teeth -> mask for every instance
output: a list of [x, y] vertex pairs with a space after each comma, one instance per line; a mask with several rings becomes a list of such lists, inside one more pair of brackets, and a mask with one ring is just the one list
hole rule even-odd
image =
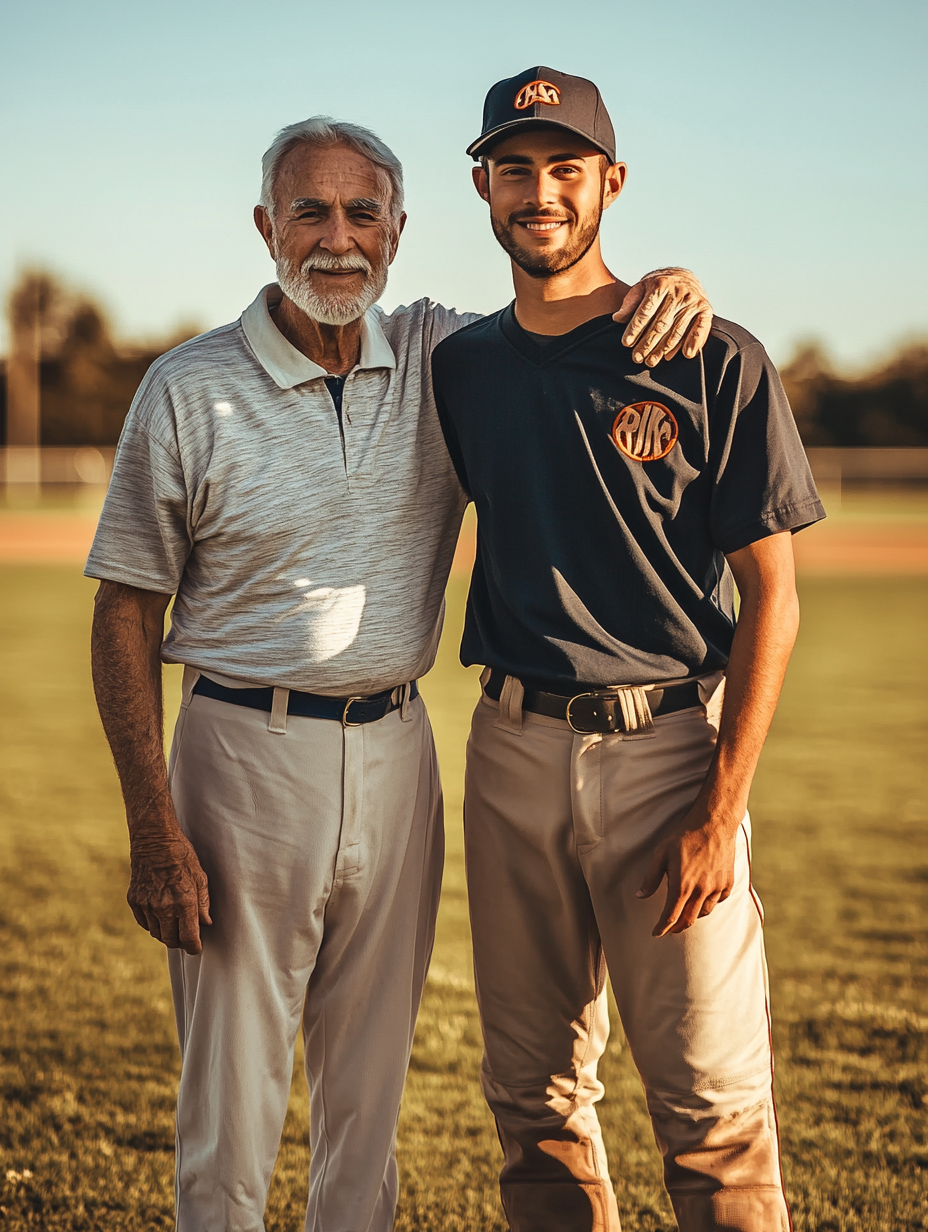
[[562, 221], [554, 221], [556, 222], [544, 223], [534, 223], [530, 222], [525, 224], [528, 229], [536, 231], [547, 231], [555, 229], [563, 224]]

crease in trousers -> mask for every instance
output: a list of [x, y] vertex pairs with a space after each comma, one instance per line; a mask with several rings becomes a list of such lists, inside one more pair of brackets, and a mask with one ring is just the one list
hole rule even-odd
[[198, 674], [188, 669], [171, 758], [171, 788], [179, 819], [208, 876], [213, 925], [204, 929], [201, 955], [168, 952], [182, 1063], [177, 1106], [176, 1196], [178, 1232], [263, 1232], [266, 1199], [288, 1105], [296, 1034], [302, 1028], [311, 1111], [309, 1195], [306, 1232], [390, 1232], [398, 1191], [395, 1145], [396, 1122], [434, 935], [443, 853], [441, 792], [431, 731], [422, 699], [410, 700], [378, 722], [347, 729], [336, 722], [286, 715], [286, 698], [269, 714], [190, 694]]
[[505, 1155], [499, 1189], [512, 1232], [617, 1232], [619, 1217], [595, 1105], [604, 1093], [596, 1071], [610, 1033], [605, 988], [607, 967], [630, 1050], [642, 1080], [670, 1197], [681, 1232], [785, 1232], [791, 1225], [782, 1185], [772, 1083], [772, 1063], [761, 908], [750, 878], [750, 821], [746, 816], [739, 832], [732, 896], [684, 933], [656, 939], [650, 935], [663, 907], [666, 881], [650, 900], [635, 898], [656, 843], [692, 804], [707, 773], [716, 740], [715, 705], [656, 716], [652, 735], [581, 735], [559, 720], [521, 711], [519, 682], [509, 679], [498, 704], [484, 695], [476, 706], [468, 746], [465, 797], [465, 845], [477, 991], [485, 1043], [482, 1079]]

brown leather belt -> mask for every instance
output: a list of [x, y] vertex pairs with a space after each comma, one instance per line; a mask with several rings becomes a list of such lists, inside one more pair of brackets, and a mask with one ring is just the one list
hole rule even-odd
[[[587, 691], [571, 696], [525, 687], [521, 707], [527, 711], [568, 722], [571, 728], [581, 734], [608, 734], [630, 730], [625, 721], [619, 699], [620, 686]], [[653, 716], [661, 716], [700, 705], [701, 700], [697, 681], [693, 681], [648, 692], [648, 702]], [[498, 669], [492, 669], [484, 691], [495, 702], [500, 698], [506, 674]]]

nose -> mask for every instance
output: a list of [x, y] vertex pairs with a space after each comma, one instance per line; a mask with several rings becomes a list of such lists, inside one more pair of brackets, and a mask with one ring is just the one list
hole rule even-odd
[[557, 183], [545, 170], [540, 170], [536, 175], [525, 178], [525, 203], [533, 207], [540, 208], [554, 203], [558, 200]]
[[318, 241], [318, 246], [336, 255], [342, 255], [355, 247], [354, 241], [347, 216], [342, 209], [333, 209], [328, 216], [328, 223], [324, 236]]

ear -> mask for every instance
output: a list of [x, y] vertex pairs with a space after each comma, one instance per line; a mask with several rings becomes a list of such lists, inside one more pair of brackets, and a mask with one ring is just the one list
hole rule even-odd
[[627, 165], [623, 163], [616, 163], [606, 168], [603, 186], [603, 209], [608, 208], [618, 197], [623, 189], [627, 173]]
[[483, 200], [490, 201], [488, 173], [482, 164], [472, 168], [472, 178], [476, 190]]
[[266, 209], [259, 205], [254, 208], [254, 223], [264, 239], [271, 257], [276, 260], [276, 246], [274, 240], [274, 231], [271, 219]]
[[400, 238], [405, 226], [407, 219], [407, 215], [403, 212], [397, 221], [395, 229], [391, 237], [390, 244], [390, 254], [388, 264], [392, 264], [397, 252]]

